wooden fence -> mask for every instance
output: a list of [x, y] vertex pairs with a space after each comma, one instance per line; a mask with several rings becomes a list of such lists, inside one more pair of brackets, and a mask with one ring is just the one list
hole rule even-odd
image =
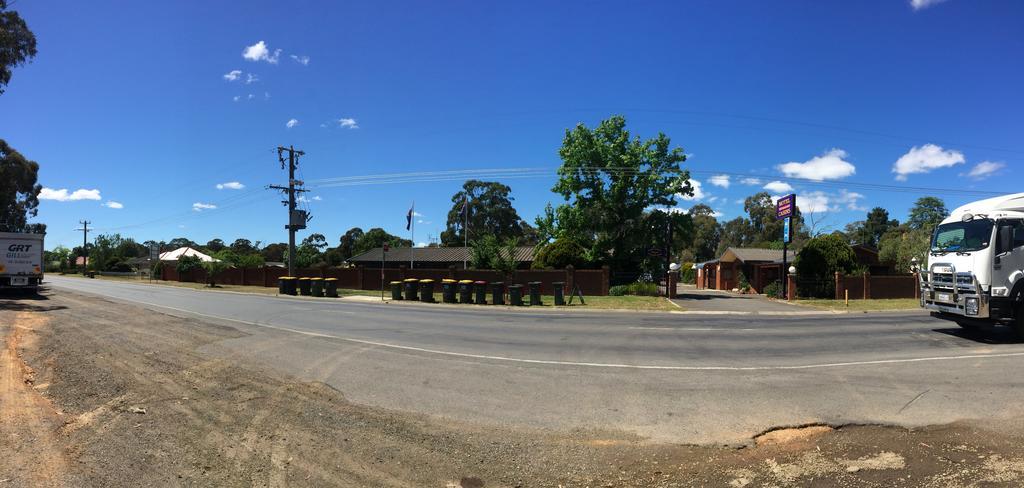
[[850, 299], [877, 299], [900, 298], [919, 298], [918, 275], [909, 275], [875, 276], [868, 273], [858, 276], [846, 276], [837, 272], [835, 276], [835, 299], [844, 299], [848, 292]]
[[[343, 268], [309, 268], [296, 270], [297, 277], [337, 278], [339, 289], [381, 290], [382, 282], [398, 281], [409, 278], [442, 280], [447, 279], [461, 280], [466, 279], [494, 282], [501, 281], [507, 284], [525, 284], [536, 281], [541, 283], [542, 294], [553, 294], [553, 282], [564, 282], [567, 294], [575, 283], [585, 295], [601, 296], [608, 295], [609, 283], [609, 271], [608, 266], [598, 270], [516, 270], [507, 281], [501, 272], [493, 270], [465, 270], [452, 267], [445, 269], [408, 269], [405, 265], [398, 268], [386, 268], [382, 270], [361, 267]], [[216, 280], [219, 284], [278, 287], [278, 279], [287, 274], [287, 269], [279, 267], [254, 267], [250, 268], [230, 268], [220, 273]], [[163, 263], [160, 280], [187, 282], [206, 282], [206, 272], [201, 267], [180, 275], [174, 264]]]

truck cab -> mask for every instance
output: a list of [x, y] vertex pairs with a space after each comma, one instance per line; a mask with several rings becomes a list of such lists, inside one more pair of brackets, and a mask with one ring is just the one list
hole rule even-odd
[[956, 209], [936, 228], [931, 241], [926, 267], [920, 271], [921, 307], [932, 311], [932, 316], [953, 321], [965, 328], [982, 327], [1004, 324], [1014, 327], [1018, 336], [1024, 339], [1024, 192], [970, 203]]

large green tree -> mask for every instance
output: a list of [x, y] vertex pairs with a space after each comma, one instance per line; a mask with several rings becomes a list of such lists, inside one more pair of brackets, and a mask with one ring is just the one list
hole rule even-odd
[[884, 234], [890, 230], [899, 226], [899, 221], [894, 219], [890, 219], [888, 211], [880, 207], [875, 207], [867, 213], [865, 220], [852, 222], [847, 225], [845, 229], [845, 233], [851, 243], [878, 248], [880, 240]]
[[909, 217], [907, 223], [912, 230], [924, 230], [930, 233], [949, 213], [943, 201], [936, 197], [932, 197], [928, 196], [919, 198], [909, 212]]
[[[693, 192], [688, 172], [679, 165], [687, 159], [682, 148], [672, 146], [670, 138], [663, 133], [646, 140], [629, 134], [624, 117], [613, 116], [592, 129], [582, 124], [566, 132], [559, 152], [562, 162], [553, 191], [561, 195], [565, 202], [549, 215], [561, 228], [558, 232], [575, 236], [594, 258], [611, 265], [613, 269], [633, 269], [643, 261], [654, 237], [644, 214], [653, 207], [673, 207], [680, 196], [691, 196]], [[549, 237], [550, 229], [540, 231], [541, 237]]]
[[357, 255], [378, 247], [382, 247], [386, 243], [393, 247], [411, 247], [413, 244], [411, 240], [401, 238], [385, 231], [381, 228], [372, 228], [364, 233], [356, 242], [353, 251], [353, 255]]
[[715, 212], [708, 206], [703, 204], [699, 204], [690, 208], [688, 212], [692, 221], [693, 231], [690, 236], [687, 248], [691, 251], [693, 260], [699, 262], [707, 261], [715, 258], [718, 246], [721, 239], [722, 230], [715, 216]]
[[35, 36], [28, 27], [26, 23], [17, 12], [7, 10], [8, 6], [7, 0], [0, 0], [0, 94], [3, 94], [12, 76], [12, 68], [21, 65], [35, 57], [37, 53]]
[[346, 260], [353, 256], [356, 244], [360, 238], [364, 235], [364, 231], [360, 227], [355, 227], [350, 229], [340, 237], [337, 249], [339, 255], [342, 260]]
[[502, 241], [512, 238], [523, 240], [532, 234], [531, 226], [520, 217], [512, 205], [511, 188], [503, 183], [474, 180], [468, 180], [463, 185], [462, 189], [451, 197], [452, 206], [447, 215], [447, 226], [440, 236], [442, 244], [446, 246], [462, 246], [466, 238], [465, 227], [468, 216], [469, 240], [475, 240], [475, 234], [492, 234]]
[[0, 139], [0, 232], [45, 232], [45, 226], [41, 224], [29, 224], [28, 219], [37, 215], [39, 201], [38, 196], [42, 188], [37, 182], [39, 164], [29, 160], [8, 145], [4, 140]]

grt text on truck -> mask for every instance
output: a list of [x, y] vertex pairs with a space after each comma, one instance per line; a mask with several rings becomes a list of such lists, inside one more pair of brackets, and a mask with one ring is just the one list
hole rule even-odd
[[1003, 324], [1013, 327], [1018, 337], [1024, 340], [1024, 192], [969, 203], [956, 209], [934, 230], [926, 268], [921, 271], [921, 306], [932, 311], [932, 316], [953, 321], [965, 328], [984, 327]]
[[0, 289], [19, 289], [33, 292], [37, 292], [43, 280], [43, 252], [44, 236], [40, 234], [12, 233], [0, 232]]

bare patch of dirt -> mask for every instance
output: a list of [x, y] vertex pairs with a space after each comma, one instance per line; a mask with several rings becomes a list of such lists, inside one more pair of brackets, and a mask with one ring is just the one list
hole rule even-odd
[[[1024, 441], [1015, 433], [964, 423], [911, 430], [879, 426], [809, 427], [768, 431], [749, 447], [737, 449], [649, 443], [629, 433], [612, 431], [545, 432], [463, 423], [353, 404], [328, 385], [298, 381], [255, 364], [204, 355], [201, 346], [247, 335], [236, 328], [167, 315], [62, 291], [50, 298], [49, 307], [8, 309], [0, 298], [0, 317], [7, 346], [3, 351], [2, 415], [9, 415], [7, 405], [16, 405], [17, 420], [4, 418], [2, 451], [11, 455], [0, 459], [0, 486], [273, 486], [418, 487], [459, 488], [524, 487], [687, 487], [692, 486], [761, 487], [1020, 486], [1024, 481]], [[8, 363], [23, 368], [8, 380]], [[34, 378], [39, 388], [31, 388], [24, 378]], [[38, 452], [48, 453], [49, 459], [37, 459]]]

